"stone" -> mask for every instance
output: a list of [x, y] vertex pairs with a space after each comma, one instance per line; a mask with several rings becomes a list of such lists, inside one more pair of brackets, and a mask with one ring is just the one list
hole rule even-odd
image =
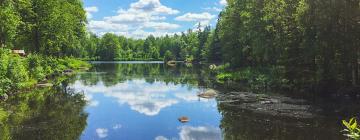
[[207, 98], [207, 99], [216, 97], [218, 93], [218, 91], [211, 89], [210, 89], [206, 91], [197, 95], [202, 98]]
[[182, 123], [184, 123], [189, 122], [189, 118], [185, 116], [183, 116], [177, 119]]

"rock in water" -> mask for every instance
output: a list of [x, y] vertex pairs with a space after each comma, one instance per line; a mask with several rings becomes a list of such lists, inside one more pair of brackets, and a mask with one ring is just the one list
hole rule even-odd
[[167, 65], [172, 66], [176, 66], [176, 62], [174, 61], [169, 61], [168, 60]]
[[218, 93], [218, 91], [211, 89], [208, 90], [204, 92], [199, 94], [198, 96], [202, 98], [207, 98], [207, 99], [216, 97]]
[[182, 123], [184, 123], [189, 122], [189, 118], [185, 116], [183, 116], [177, 119]]

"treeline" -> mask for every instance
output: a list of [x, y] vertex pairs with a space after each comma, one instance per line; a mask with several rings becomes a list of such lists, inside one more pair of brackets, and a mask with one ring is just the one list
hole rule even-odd
[[221, 55], [210, 55], [216, 56], [215, 60], [221, 60], [222, 62], [229, 63], [231, 68], [248, 67], [273, 67], [283, 73], [283, 78], [286, 84], [295, 85], [304, 85], [308, 86], [317, 85], [323, 86], [331, 90], [335, 87], [343, 87], [359, 85], [360, 41], [360, 0], [255, 0], [228, 0], [228, 5], [220, 15], [218, 24], [213, 37], [212, 46], [213, 50], [219, 50], [221, 47]]
[[211, 34], [211, 29], [209, 25], [202, 29], [200, 25], [196, 30], [189, 30], [185, 33], [178, 34], [172, 35], [168, 35], [161, 37], [155, 37], [151, 35], [144, 39], [137, 39], [127, 38], [123, 36], [119, 36], [111, 33], [106, 34], [101, 37], [91, 34], [86, 42], [88, 43], [85, 48], [87, 54], [83, 56], [93, 60], [163, 60], [166, 55], [170, 60], [175, 60], [198, 61], [205, 60], [206, 56], [204, 49], [209, 35]]

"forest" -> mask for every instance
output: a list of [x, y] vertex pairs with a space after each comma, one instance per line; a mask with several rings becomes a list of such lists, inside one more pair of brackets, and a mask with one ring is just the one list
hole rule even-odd
[[308, 88], [323, 87], [328, 90], [338, 89], [346, 87], [354, 87], [350, 89], [357, 89], [360, 81], [359, 69], [360, 23], [360, 2], [356, 0], [261, 0], [257, 1], [239, 0], [228, 0], [228, 4], [218, 17], [218, 24], [214, 27], [207, 26], [203, 28], [199, 23], [198, 28], [188, 30], [180, 34], [168, 35], [160, 37], [149, 36], [144, 39], [129, 38], [110, 33], [99, 36], [87, 30], [86, 26], [87, 20], [82, 0], [1, 0], [0, 7], [0, 18], [5, 20], [0, 20], [0, 44], [2, 49], [22, 49], [31, 54], [61, 58], [68, 57], [84, 60], [177, 60], [192, 63], [204, 63], [221, 65], [222, 69], [218, 73], [219, 79], [236, 80], [244, 80], [244, 72], [254, 69], [260, 73], [252, 79], [263, 79], [271, 88], [272, 84], [287, 87], [299, 86]]

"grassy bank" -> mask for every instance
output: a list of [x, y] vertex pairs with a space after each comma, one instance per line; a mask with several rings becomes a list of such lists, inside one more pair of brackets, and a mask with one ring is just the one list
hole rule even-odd
[[78, 59], [68, 57], [64, 58], [58, 58], [54, 57], [31, 54], [25, 57], [21, 57], [16, 54], [12, 54], [10, 50], [6, 49], [0, 49], [0, 96], [6, 94], [13, 93], [20, 90], [25, 88], [30, 87], [41, 81], [45, 81], [52, 75], [61, 73], [65, 70], [70, 69], [75, 70], [77, 69], [89, 67], [89, 64], [83, 61], [77, 60]]

